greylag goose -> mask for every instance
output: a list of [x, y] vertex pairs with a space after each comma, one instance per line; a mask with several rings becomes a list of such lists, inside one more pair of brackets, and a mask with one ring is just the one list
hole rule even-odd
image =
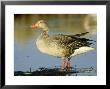
[[61, 66], [61, 70], [63, 70], [66, 68], [64, 67], [71, 68], [70, 61], [71, 57], [76, 55], [84, 53], [90, 51], [94, 50], [95, 48], [89, 46], [93, 43], [88, 42], [91, 41], [93, 41], [85, 38], [79, 38], [82, 36], [87, 34], [88, 32], [83, 33], [74, 35], [65, 35], [61, 34], [55, 35], [49, 35], [48, 32], [49, 31], [48, 27], [47, 22], [43, 20], [40, 20], [34, 24], [31, 25], [31, 28], [36, 29], [38, 28], [42, 30], [42, 31], [41, 35], [37, 38], [36, 44], [38, 49], [43, 53], [58, 57], [59, 57], [64, 60], [63, 61], [63, 62]]

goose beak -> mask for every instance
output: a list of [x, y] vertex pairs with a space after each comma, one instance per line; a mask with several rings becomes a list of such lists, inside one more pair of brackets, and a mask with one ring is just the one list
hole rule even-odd
[[37, 24], [32, 24], [30, 27], [34, 29], [34, 28], [38, 28]]

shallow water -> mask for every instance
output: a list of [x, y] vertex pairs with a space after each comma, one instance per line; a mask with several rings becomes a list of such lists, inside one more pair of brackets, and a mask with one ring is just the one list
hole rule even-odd
[[34, 71], [33, 70], [32, 72], [30, 67], [30, 71], [25, 72], [23, 71], [15, 71], [14, 74], [16, 76], [96, 76], [96, 71], [93, 67], [85, 68], [73, 68], [73, 67], [70, 69], [65, 68], [63, 71], [58, 67], [51, 68], [47, 68], [41, 67], [43, 68], [40, 68]]
[[[91, 15], [81, 14], [83, 15], [78, 14], [74, 15], [75, 14], [69, 15], [50, 15], [47, 14], [43, 15], [15, 15], [14, 20], [15, 18], [14, 37], [14, 71], [23, 71], [25, 72], [30, 70], [30, 67], [32, 71], [38, 70], [41, 67], [50, 68], [54, 68], [54, 66], [58, 66], [59, 67], [61, 65], [62, 61], [60, 58], [58, 58], [45, 54], [41, 53], [37, 48], [35, 43], [36, 41], [36, 39], [41, 32], [40, 30], [35, 30], [30, 28], [29, 26], [33, 23], [41, 19], [42, 19], [46, 20], [49, 26], [49, 34], [57, 34], [61, 33], [66, 34], [73, 34], [85, 32], [89, 31], [90, 33], [84, 37], [97, 41], [96, 40], [96, 17], [95, 15]], [[83, 68], [88, 68], [92, 66], [96, 71], [97, 69], [97, 54], [96, 50], [87, 53], [76, 56], [72, 58], [71, 63], [72, 67]], [[95, 44], [93, 45], [90, 46], [97, 48], [96, 47], [96, 42], [92, 42]], [[82, 73], [76, 75], [90, 75], [85, 73], [81, 74]], [[92, 74], [93, 76], [97, 74], [97, 72], [93, 72]], [[72, 77], [74, 75], [73, 73]]]

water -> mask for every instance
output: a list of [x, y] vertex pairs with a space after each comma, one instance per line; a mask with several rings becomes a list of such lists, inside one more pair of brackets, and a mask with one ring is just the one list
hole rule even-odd
[[[21, 71], [26, 72], [30, 70], [35, 71], [42, 67], [47, 68], [51, 68], [56, 69], [53, 67], [58, 66], [58, 69], [63, 61], [59, 58], [54, 57], [46, 54], [41, 53], [37, 48], [35, 43], [36, 41], [36, 39], [41, 32], [40, 30], [34, 30], [29, 27], [31, 24], [41, 19], [43, 19], [47, 21], [50, 29], [49, 28], [49, 33], [52, 34], [57, 34], [61, 33], [66, 34], [74, 34], [88, 31], [91, 33], [85, 36], [85, 37], [96, 41], [96, 15], [88, 15], [84, 14], [80, 15], [80, 14], [63, 15], [61, 14], [57, 15], [53, 14], [49, 15], [47, 14], [43, 15], [30, 15], [32, 14], [25, 15], [15, 15], [14, 20], [15, 18], [14, 31], [14, 71]], [[83, 76], [88, 75], [86, 76], [90, 75], [92, 76], [97, 75], [97, 53], [96, 50], [87, 53], [76, 56], [72, 58], [71, 63], [72, 67], [78, 66], [76, 67], [79, 68], [88, 68], [93, 67], [95, 71], [96, 72], [86, 73], [82, 73], [84, 74], [79, 73], [76, 75], [81, 75]], [[93, 46], [92, 44], [92, 46], [96, 48], [96, 45], [95, 41]], [[70, 74], [73, 76], [75, 73]]]
[[96, 71], [93, 67], [85, 68], [73, 68], [73, 67], [70, 69], [68, 70], [66, 67], [64, 71], [60, 71], [62, 70], [58, 67], [51, 68], [47, 68], [41, 67], [43, 68], [40, 68], [35, 71], [31, 71], [31, 69], [30, 67], [30, 71], [25, 72], [21, 71], [15, 71], [14, 74], [16, 76], [96, 76]]

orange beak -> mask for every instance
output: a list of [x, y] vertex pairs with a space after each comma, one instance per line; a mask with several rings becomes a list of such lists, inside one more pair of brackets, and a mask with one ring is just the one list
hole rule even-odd
[[33, 24], [29, 27], [33, 28], [33, 29], [38, 27], [37, 24]]

